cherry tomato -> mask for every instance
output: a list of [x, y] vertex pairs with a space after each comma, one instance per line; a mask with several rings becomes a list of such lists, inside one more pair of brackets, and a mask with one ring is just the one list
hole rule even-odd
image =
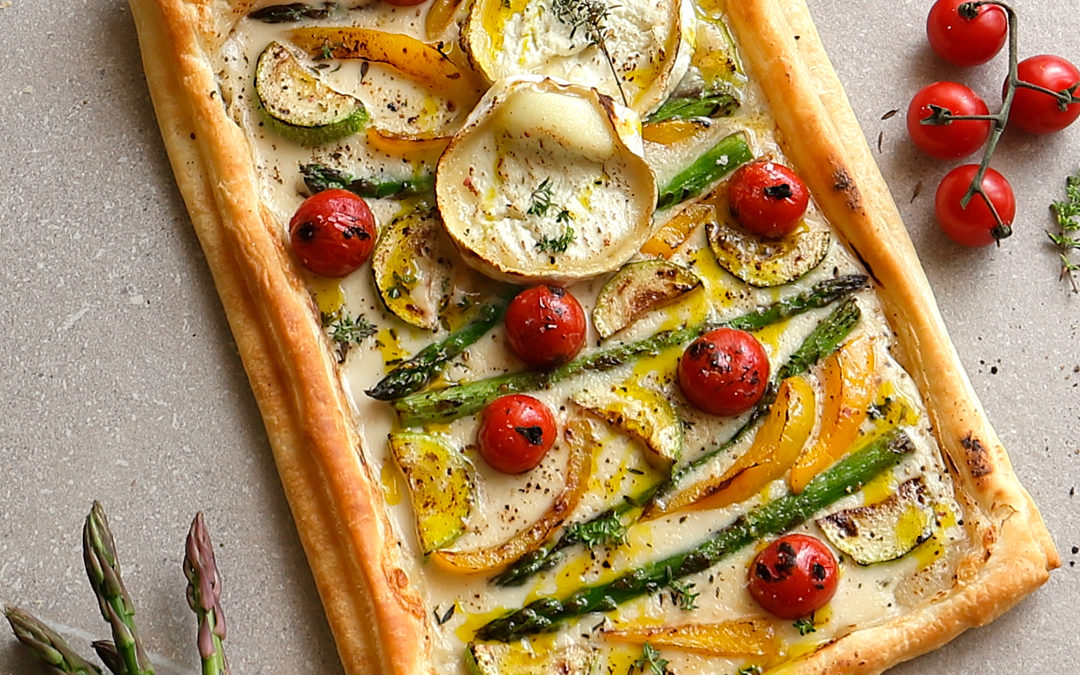
[[960, 203], [972, 182], [978, 169], [977, 165], [969, 164], [958, 167], [947, 174], [940, 183], [935, 197], [935, 212], [939, 225], [948, 236], [959, 244], [972, 247], [984, 246], [1011, 235], [1011, 225], [1015, 217], [1016, 204], [1013, 190], [1005, 177], [994, 169], [988, 168], [981, 184], [1005, 226], [1000, 227], [983, 199], [977, 194], [972, 197], [966, 208], [962, 208]]
[[681, 391], [696, 408], [714, 415], [736, 415], [751, 409], [762, 397], [767, 387], [770, 368], [767, 355], [761, 343], [750, 333], [728, 328], [719, 328], [702, 335], [687, 347], [678, 365], [678, 380]]
[[319, 275], [331, 277], [344, 277], [366, 262], [373, 248], [376, 236], [375, 219], [365, 201], [358, 196], [345, 190], [334, 189], [317, 193], [304, 201], [291, 219], [289, 228], [293, 250], [306, 268]]
[[959, 14], [957, 7], [968, 0], [938, 0], [928, 14], [926, 27], [928, 39], [937, 56], [955, 65], [962, 66], [979, 65], [990, 60], [1001, 50], [1007, 38], [1008, 23], [1006, 14], [1001, 7], [989, 5], [978, 6], [974, 18], [967, 18]]
[[806, 616], [826, 605], [836, 592], [838, 577], [838, 565], [835, 557], [827, 546], [820, 540], [812, 536], [800, 534], [790, 534], [775, 540], [757, 554], [749, 569], [749, 592], [762, 608], [780, 618], [794, 619]]
[[803, 181], [789, 167], [769, 161], [756, 161], [740, 167], [731, 177], [728, 187], [728, 195], [730, 208], [738, 223], [751, 232], [767, 237], [778, 238], [790, 233], [798, 224], [806, 210], [809, 199], [809, 193]]
[[[1068, 126], [1080, 116], [1080, 102], [1072, 103], [1062, 107], [1057, 99], [1045, 93], [1018, 86], [1011, 108], [1009, 122], [1031, 133], [1044, 134], [1060, 131]], [[1076, 89], [1080, 82], [1080, 70], [1069, 61], [1052, 55], [1039, 55], [1021, 61], [1018, 65], [1017, 75], [1020, 80], [1056, 92], [1071, 90], [1073, 97], [1077, 97]]]
[[932, 157], [940, 159], [958, 159], [972, 154], [985, 143], [992, 130], [992, 123], [988, 120], [955, 120], [943, 125], [922, 124], [922, 120], [934, 114], [931, 106], [940, 106], [955, 115], [983, 115], [990, 114], [987, 105], [974, 91], [961, 83], [942, 81], [928, 85], [914, 95], [907, 111], [907, 129], [912, 140], [919, 149]]
[[519, 474], [535, 468], [554, 444], [556, 433], [556, 424], [550, 409], [542, 402], [531, 396], [516, 394], [501, 397], [489, 404], [481, 413], [481, 420], [477, 435], [477, 444], [480, 453], [488, 464], [498, 471], [509, 474]]
[[523, 290], [511, 302], [507, 310], [504, 322], [509, 346], [528, 366], [535, 368], [550, 368], [571, 360], [582, 348], [586, 335], [586, 324], [584, 311], [574, 296], [564, 289], [556, 286], [542, 285]]

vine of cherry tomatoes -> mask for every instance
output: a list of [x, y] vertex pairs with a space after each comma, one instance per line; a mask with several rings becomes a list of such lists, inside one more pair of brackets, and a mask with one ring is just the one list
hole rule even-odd
[[916, 93], [907, 110], [907, 129], [914, 144], [927, 154], [938, 159], [960, 159], [984, 148], [981, 163], [958, 166], [940, 182], [935, 198], [935, 216], [946, 235], [964, 246], [984, 246], [1009, 236], [1015, 213], [1015, 196], [1007, 179], [988, 165], [1006, 124], [1034, 134], [1056, 133], [1080, 118], [1080, 70], [1066, 59], [1052, 55], [1038, 55], [1019, 61], [1016, 52], [1016, 15], [1012, 7], [999, 0], [937, 0], [927, 16], [927, 37], [936, 55], [957, 66], [972, 66], [988, 62], [1009, 42], [1009, 74], [1003, 84], [1001, 109], [992, 115], [984, 101], [973, 90], [957, 82], [934, 82]]

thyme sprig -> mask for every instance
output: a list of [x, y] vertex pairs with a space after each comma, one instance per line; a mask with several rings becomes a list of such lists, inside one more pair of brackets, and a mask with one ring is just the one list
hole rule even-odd
[[343, 363], [351, 346], [360, 344], [364, 340], [375, 335], [378, 331], [377, 327], [371, 323], [362, 314], [354, 317], [344, 313], [340, 310], [331, 314], [321, 313], [321, 321], [336, 349], [338, 363]]
[[932, 113], [919, 122], [926, 125], [947, 125], [953, 121], [970, 120], [986, 120], [992, 122], [992, 130], [985, 147], [982, 159], [969, 187], [959, 204], [965, 209], [975, 195], [979, 195], [989, 209], [997, 224], [991, 233], [997, 241], [1011, 235], [1012, 230], [1009, 224], [1004, 223], [992, 201], [982, 187], [983, 179], [999, 140], [1006, 126], [1017, 88], [1025, 88], [1035, 90], [1056, 98], [1062, 108], [1080, 101], [1076, 94], [1076, 86], [1060, 91], [1055, 91], [1021, 80], [1018, 75], [1018, 50], [1017, 15], [1009, 5], [999, 0], [980, 0], [960, 4], [957, 8], [959, 16], [966, 19], [976, 19], [979, 7], [986, 5], [997, 5], [1006, 13], [1008, 26], [1009, 71], [1002, 104], [997, 113], [985, 115], [955, 115], [949, 109], [938, 106], [931, 106]]
[[608, 6], [605, 0], [553, 0], [552, 7], [559, 22], [570, 27], [570, 39], [573, 40], [580, 30], [587, 43], [598, 48], [609, 66], [624, 105], [629, 107], [629, 102], [606, 42], [611, 30], [606, 25], [610, 10], [618, 6]]
[[529, 215], [536, 215], [543, 216], [551, 206], [552, 202], [552, 186], [550, 178], [545, 178], [532, 192], [530, 198], [530, 205], [526, 213]]
[[1052, 202], [1051, 208], [1060, 232], [1047, 232], [1048, 236], [1057, 248], [1061, 263], [1060, 279], [1068, 279], [1074, 293], [1080, 293], [1080, 287], [1074, 274], [1080, 270], [1080, 262], [1075, 262], [1070, 256], [1070, 251], [1080, 250], [1080, 171], [1066, 180], [1066, 200]]
[[590, 521], [575, 523], [568, 526], [563, 538], [572, 543], [583, 543], [586, 547], [607, 546], [616, 546], [624, 543], [627, 532], [627, 527], [620, 519], [616, 512], [610, 510]]
[[650, 673], [653, 675], [664, 675], [667, 671], [668, 660], [661, 658], [659, 652], [647, 641], [643, 645], [642, 656], [637, 659], [632, 667], [641, 673]]

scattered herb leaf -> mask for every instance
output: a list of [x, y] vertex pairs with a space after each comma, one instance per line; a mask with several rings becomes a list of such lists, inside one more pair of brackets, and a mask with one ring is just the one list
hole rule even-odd
[[531, 194], [531, 202], [526, 214], [544, 216], [551, 205], [552, 193], [551, 178], [545, 178]]
[[570, 27], [570, 37], [572, 41], [580, 29], [588, 44], [596, 46], [600, 50], [608, 64], [624, 105], [630, 106], [623, 88], [622, 81], [618, 74], [613, 60], [607, 47], [606, 40], [609, 30], [605, 25], [610, 9], [604, 0], [554, 0], [553, 7], [557, 21]]
[[584, 523], [575, 523], [567, 527], [564, 539], [573, 543], [582, 542], [586, 547], [603, 546], [615, 546], [624, 543], [627, 529], [614, 511], [608, 511], [599, 517]]
[[1075, 276], [1076, 272], [1080, 271], [1080, 262], [1076, 262], [1070, 255], [1070, 251], [1080, 250], [1080, 171], [1077, 174], [1069, 177], [1066, 182], [1066, 201], [1052, 201], [1051, 208], [1059, 229], [1059, 233], [1047, 232], [1049, 237], [1056, 247], [1061, 261], [1060, 280], [1068, 278], [1074, 293], [1080, 293], [1080, 287]]
[[641, 673], [651, 673], [654, 675], [665, 675], [668, 660], [660, 658], [659, 652], [647, 641], [643, 645], [643, 650], [642, 655], [634, 662], [633, 667]]
[[804, 636], [810, 633], [817, 632], [812, 618], [805, 617], [797, 620], [792, 624], [799, 632], [800, 636]]
[[576, 234], [573, 228], [567, 225], [564, 230], [563, 234], [556, 238], [542, 237], [540, 241], [536, 244], [536, 248], [540, 250], [555, 253], [564, 253], [575, 239]]

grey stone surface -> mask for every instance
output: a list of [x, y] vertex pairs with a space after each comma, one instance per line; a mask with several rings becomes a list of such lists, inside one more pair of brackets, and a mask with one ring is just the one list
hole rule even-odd
[[[225, 579], [229, 656], [237, 673], [335, 673], [340, 667], [228, 328], [172, 178], [148, 100], [130, 14], [121, 0], [1, 0], [0, 5], [0, 427], [0, 604], [18, 604], [54, 623], [86, 654], [89, 641], [107, 636], [82, 571], [79, 529], [93, 499], [102, 501], [111, 518], [145, 639], [162, 673], [197, 673], [193, 623], [183, 595], [182, 542], [194, 512], [204, 510]], [[1003, 55], [987, 66], [964, 71], [941, 64], [926, 46], [922, 26], [929, 1], [810, 0], [824, 40], [910, 229], [960, 356], [1023, 481], [1042, 509], [1065, 563], [1046, 586], [992, 625], [968, 632], [949, 645], [900, 668], [896, 672], [1080, 673], [1075, 641], [1079, 601], [1073, 548], [1080, 540], [1073, 489], [1080, 480], [1080, 299], [1057, 280], [1057, 259], [1047, 243], [1048, 202], [1061, 196], [1064, 177], [1080, 168], [1080, 124], [1050, 138], [1007, 133], [994, 162], [1017, 189], [1019, 216], [1015, 236], [1000, 248], [963, 250], [946, 240], [931, 220], [935, 184], [953, 164], [924, 159], [907, 142], [902, 113], [884, 121], [885, 112], [904, 108], [917, 88], [936, 79], [958, 79], [995, 101], [1006, 66]], [[1059, 11], [1076, 1], [1018, 0], [1023, 55], [1052, 52], [1080, 63], [1080, 44]], [[0, 636], [0, 673], [41, 673], [12, 638]]]

